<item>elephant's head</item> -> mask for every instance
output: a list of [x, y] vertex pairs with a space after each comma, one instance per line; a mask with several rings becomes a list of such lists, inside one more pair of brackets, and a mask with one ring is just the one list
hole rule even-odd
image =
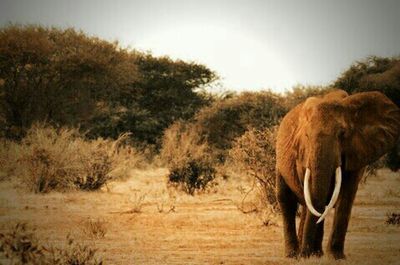
[[[342, 175], [342, 171], [354, 171], [359, 170], [378, 159], [390, 149], [399, 140], [400, 126], [400, 109], [385, 96], [378, 92], [366, 92], [349, 96], [346, 92], [340, 90], [328, 94], [322, 98], [310, 97], [301, 107], [295, 141], [297, 153], [297, 167], [299, 172], [304, 172], [304, 198], [307, 206], [311, 213], [320, 217], [318, 222], [322, 221], [330, 209], [334, 206], [339, 194]], [[315, 205], [313, 206], [310, 193], [310, 187], [314, 198]], [[328, 198], [331, 193], [332, 197]]]

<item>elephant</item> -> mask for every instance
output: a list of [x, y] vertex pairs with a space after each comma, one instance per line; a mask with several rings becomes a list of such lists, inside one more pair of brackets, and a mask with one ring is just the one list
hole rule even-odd
[[[351, 95], [342, 90], [335, 90], [323, 96], [317, 97], [310, 97], [295, 107], [284, 116], [278, 130], [276, 142], [276, 194], [283, 218], [283, 232], [285, 244], [285, 253], [287, 257], [308, 257], [312, 255], [323, 256], [322, 243], [324, 231], [324, 219], [329, 211], [334, 207], [334, 214], [333, 225], [326, 251], [336, 259], [345, 259], [344, 243], [354, 199], [358, 188], [358, 184], [366, 166], [377, 160], [398, 143], [400, 132], [400, 109], [388, 98], [384, 94], [375, 91], [358, 93]], [[300, 221], [296, 235], [296, 220], [297, 208], [301, 205]]]

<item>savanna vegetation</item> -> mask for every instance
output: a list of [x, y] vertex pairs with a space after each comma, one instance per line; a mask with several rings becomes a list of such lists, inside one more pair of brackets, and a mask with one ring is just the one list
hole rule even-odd
[[[271, 207], [273, 213], [277, 211], [275, 195], [275, 133], [280, 121], [289, 110], [310, 96], [322, 95], [337, 87], [351, 93], [378, 89], [399, 105], [400, 99], [400, 57], [387, 58], [371, 57], [354, 63], [329, 86], [297, 86], [282, 95], [268, 90], [256, 92], [230, 93], [219, 95], [209, 93], [207, 88], [213, 86], [219, 75], [206, 66], [197, 63], [171, 59], [120, 47], [117, 42], [109, 42], [72, 29], [45, 28], [38, 26], [10, 26], [0, 29], [0, 181], [10, 181], [20, 188], [32, 193], [83, 191], [95, 191], [107, 189], [109, 183], [130, 178], [132, 169], [166, 167], [163, 180], [166, 187], [192, 195], [208, 193], [217, 187], [244, 177], [254, 184], [252, 189], [239, 189], [244, 198], [254, 189], [263, 207]], [[44, 247], [23, 224], [19, 224], [6, 233], [0, 234], [0, 254], [22, 263], [39, 257], [46, 264], [101, 264], [96, 258], [96, 251], [69, 239], [67, 251], [54, 247]], [[96, 240], [103, 238], [107, 231], [107, 222], [88, 219], [83, 224], [85, 233], [93, 234]], [[400, 169], [399, 146], [371, 168], [375, 173], [377, 168], [386, 166], [393, 170]], [[134, 205], [127, 213], [140, 213], [145, 195], [140, 195]], [[171, 204], [167, 213], [176, 211], [173, 203], [157, 202], [158, 211], [162, 213], [166, 204]], [[271, 216], [263, 220], [263, 224], [271, 224]], [[63, 259], [80, 260], [75, 263], [65, 263]], [[390, 215], [391, 220], [398, 220], [398, 215]]]
[[[323, 94], [334, 88], [341, 88], [350, 93], [373, 90], [380, 90], [398, 104], [400, 98], [399, 57], [387, 58], [371, 57], [353, 64], [329, 87], [298, 86], [282, 95], [267, 90], [260, 92], [229, 93], [225, 96], [218, 96], [210, 93], [205, 89], [218, 79], [217, 74], [204, 65], [161, 57], [120, 47], [117, 42], [108, 42], [72, 29], [45, 28], [38, 26], [8, 26], [0, 30], [0, 109], [1, 135], [3, 139], [3, 163], [8, 172], [15, 171], [5, 157], [10, 157], [17, 161], [23, 161], [25, 170], [30, 169], [31, 181], [40, 178], [34, 191], [43, 191], [57, 187], [78, 186], [84, 189], [95, 189], [101, 187], [109, 177], [107, 171], [111, 171], [111, 156], [94, 158], [94, 154], [116, 152], [111, 150], [104, 152], [107, 148], [118, 145], [123, 134], [125, 146], [129, 145], [130, 151], [139, 157], [137, 149], [148, 159], [158, 155], [170, 170], [169, 182], [183, 185], [183, 189], [192, 194], [195, 190], [204, 189], [219, 173], [218, 169], [225, 164], [230, 153], [239, 153], [241, 137], [247, 137], [245, 145], [264, 148], [267, 155], [269, 146], [262, 147], [257, 137], [277, 125], [286, 112], [308, 97]], [[74, 152], [96, 160], [91, 167], [104, 172], [82, 174], [81, 165], [61, 170], [63, 164], [76, 165], [65, 156], [75, 157]], [[399, 150], [393, 150], [388, 156], [387, 160], [390, 167], [395, 170], [399, 167]], [[56, 184], [49, 180], [51, 174], [66, 183]], [[82, 185], [78, 179], [89, 181], [96, 183]], [[8, 153], [13, 149], [18, 149], [20, 155]], [[96, 152], [94, 145], [105, 150]], [[273, 152], [266, 160], [273, 161]], [[63, 148], [73, 142], [73, 147]], [[55, 166], [56, 160], [60, 160], [60, 165]], [[47, 124], [38, 127], [38, 123]]]
[[[298, 86], [283, 95], [266, 90], [262, 92], [229, 93], [225, 96], [212, 95], [205, 88], [218, 79], [217, 74], [203, 65], [162, 57], [155, 57], [150, 54], [122, 48], [115, 42], [108, 42], [72, 29], [45, 28], [38, 26], [15, 26], [11, 25], [0, 30], [0, 106], [1, 135], [5, 140], [3, 144], [5, 150], [13, 149], [11, 141], [17, 146], [30, 146], [32, 159], [47, 159], [42, 147], [36, 147], [30, 142], [46, 141], [45, 137], [33, 139], [32, 131], [49, 137], [47, 147], [62, 151], [61, 141], [66, 143], [77, 141], [76, 134], [80, 134], [81, 144], [88, 143], [82, 150], [87, 150], [99, 138], [120, 142], [119, 137], [124, 134], [125, 143], [138, 149], [148, 151], [147, 158], [158, 154], [170, 169], [169, 181], [176, 183], [183, 181], [186, 191], [193, 194], [194, 190], [203, 188], [219, 174], [217, 169], [225, 163], [232, 147], [237, 151], [237, 144], [241, 136], [270, 129], [279, 124], [280, 119], [293, 107], [310, 96], [323, 94], [334, 88], [341, 88], [350, 93], [373, 90], [380, 90], [398, 104], [400, 99], [399, 57], [387, 58], [371, 57], [353, 64], [329, 87], [310, 87]], [[393, 150], [388, 157], [389, 166], [395, 170], [399, 167], [398, 150]], [[47, 170], [63, 180], [62, 174], [79, 175], [76, 167], [68, 174], [55, 169]], [[62, 156], [69, 156], [67, 151], [58, 157], [54, 154], [53, 160], [69, 161]], [[109, 158], [103, 158], [103, 170], [108, 170]], [[15, 154], [5, 154], [18, 160], [28, 161], [26, 157], [17, 159]], [[38, 123], [48, 124], [39, 129]], [[104, 185], [99, 183], [88, 190]], [[31, 164], [45, 163], [32, 160]], [[30, 172], [34, 175], [44, 175], [37, 172]], [[48, 189], [39, 186], [37, 190]], [[59, 184], [39, 184], [54, 186]]]
[[0, 260], [9, 260], [11, 264], [30, 264], [53, 265], [77, 264], [96, 265], [100, 265], [104, 263], [97, 257], [96, 250], [91, 246], [78, 243], [69, 235], [65, 240], [66, 242], [65, 247], [56, 247], [40, 241], [35, 233], [35, 228], [30, 227], [25, 223], [18, 223], [10, 227], [8, 231], [4, 233], [0, 233]]
[[205, 66], [199, 64], [173, 60], [167, 57], [155, 57], [151, 55], [121, 48], [116, 42], [111, 43], [71, 29], [62, 30], [54, 28], [46, 28], [34, 26], [10, 26], [0, 30], [0, 82], [1, 92], [0, 96], [1, 106], [0, 114], [2, 126], [1, 134], [8, 139], [21, 139], [34, 122], [46, 122], [52, 125], [77, 127], [86, 132], [86, 136], [93, 138], [99, 137], [116, 139], [121, 133], [134, 132], [131, 137], [135, 144], [157, 144], [165, 129], [175, 120], [190, 118], [199, 108], [210, 103], [210, 97], [201, 90], [216, 79], [216, 74]]

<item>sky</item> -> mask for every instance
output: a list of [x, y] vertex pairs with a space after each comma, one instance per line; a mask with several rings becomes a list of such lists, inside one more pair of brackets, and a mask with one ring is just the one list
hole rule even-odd
[[128, 1], [76, 0], [0, 0], [0, 26], [4, 27], [11, 23], [24, 24], [39, 24], [45, 26], [56, 26], [62, 28], [72, 27], [83, 31], [89, 35], [112, 41], [117, 40], [122, 47], [150, 51], [156, 56], [167, 55], [175, 59], [180, 59], [205, 64], [221, 76], [220, 87], [235, 91], [269, 89], [279, 92], [287, 90], [296, 85], [329, 85], [354, 62], [372, 55], [389, 57], [400, 55], [400, 1], [396, 0], [339, 0], [335, 1], [317, 0], [229, 0], [134, 0]]

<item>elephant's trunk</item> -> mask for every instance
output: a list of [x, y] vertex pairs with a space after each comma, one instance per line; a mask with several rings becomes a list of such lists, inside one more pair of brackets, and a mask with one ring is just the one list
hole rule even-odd
[[304, 196], [307, 208], [308, 208], [310, 212], [319, 218], [317, 222], [318, 223], [319, 223], [324, 220], [329, 211], [329, 210], [333, 208], [338, 198], [341, 186], [342, 179], [341, 168], [340, 166], [336, 168], [335, 175], [335, 185], [333, 193], [331, 198], [323, 213], [322, 214], [320, 213], [313, 207], [310, 192], [309, 186], [309, 182], [310, 174], [311, 172], [309, 168], [306, 168], [305, 176], [304, 181]]

